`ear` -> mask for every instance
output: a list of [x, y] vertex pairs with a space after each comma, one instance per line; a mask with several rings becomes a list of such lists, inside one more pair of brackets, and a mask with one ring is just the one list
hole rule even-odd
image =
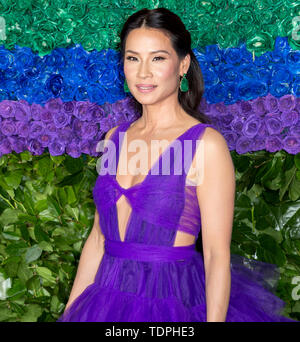
[[190, 66], [191, 60], [190, 54], [187, 54], [181, 62], [180, 67], [180, 74], [182, 77], [184, 73], [188, 73], [186, 72], [188, 71]]

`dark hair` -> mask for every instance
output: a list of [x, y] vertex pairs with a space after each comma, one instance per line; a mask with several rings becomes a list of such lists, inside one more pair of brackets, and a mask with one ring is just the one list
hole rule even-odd
[[[178, 15], [165, 8], [149, 9], [144, 8], [136, 12], [129, 17], [121, 30], [119, 47], [121, 54], [122, 62], [124, 62], [125, 48], [126, 39], [131, 30], [142, 27], [159, 29], [163, 31], [170, 39], [172, 46], [181, 60], [188, 54], [190, 54], [191, 60], [189, 69], [188, 69], [186, 77], [189, 84], [189, 90], [185, 92], [178, 91], [178, 100], [183, 109], [189, 114], [204, 123], [211, 123], [211, 120], [199, 109], [199, 105], [204, 92], [204, 84], [202, 72], [195, 56], [191, 48], [191, 34], [186, 30], [185, 26]], [[134, 98], [133, 98], [135, 108], [141, 115], [142, 111], [142, 105]]]

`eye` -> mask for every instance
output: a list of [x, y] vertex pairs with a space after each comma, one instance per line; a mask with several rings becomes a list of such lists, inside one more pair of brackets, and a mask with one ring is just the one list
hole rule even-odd
[[131, 58], [136, 58], [132, 56], [128, 56], [126, 59], [131, 61]]
[[[132, 58], [136, 60], [136, 57], [130, 56], [129, 55], [126, 59], [130, 61], [133, 61]], [[155, 58], [154, 56], [154, 59], [157, 58], [157, 60], [164, 60], [165, 58], [160, 56], [156, 56]]]

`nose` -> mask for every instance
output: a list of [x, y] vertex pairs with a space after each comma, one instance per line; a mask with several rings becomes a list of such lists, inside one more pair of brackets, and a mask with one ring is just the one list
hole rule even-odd
[[152, 75], [149, 65], [147, 62], [141, 62], [139, 67], [138, 70], [138, 77], [143, 78], [144, 78], [148, 77]]

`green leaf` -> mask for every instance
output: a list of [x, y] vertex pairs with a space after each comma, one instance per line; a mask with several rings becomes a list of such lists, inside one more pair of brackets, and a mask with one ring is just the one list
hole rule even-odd
[[297, 179], [296, 175], [295, 175], [292, 180], [291, 185], [289, 189], [289, 196], [292, 201], [296, 201], [300, 196], [300, 180]]
[[68, 204], [72, 204], [77, 202], [77, 199], [74, 191], [72, 186], [69, 186], [66, 188], [67, 192], [68, 200]]
[[299, 171], [300, 169], [300, 153], [298, 153], [294, 156], [294, 161], [295, 165]]
[[11, 288], [7, 290], [7, 297], [11, 299], [14, 298], [18, 298], [23, 295], [26, 291], [26, 287], [25, 287], [24, 283], [20, 282], [22, 281], [18, 279], [13, 279], [13, 283]]
[[66, 156], [64, 164], [65, 165], [68, 172], [72, 174], [74, 174], [82, 170], [84, 165], [82, 158], [72, 158], [71, 156], [67, 155]]
[[10, 257], [5, 261], [4, 267], [4, 271], [5, 269], [7, 276], [13, 278], [17, 275], [18, 265], [21, 260], [21, 257], [19, 256], [14, 255]]
[[47, 269], [49, 268], [43, 267], [37, 267], [36, 270], [37, 272], [42, 278], [51, 283], [55, 283], [56, 281], [52, 274], [51, 270]]
[[19, 212], [21, 215], [21, 211], [15, 209], [8, 208], [4, 210], [0, 217], [0, 219], [1, 223], [5, 226], [10, 224], [12, 223], [16, 223], [18, 220], [18, 216]]
[[38, 304], [30, 304], [26, 305], [26, 312], [20, 319], [21, 322], [37, 322], [37, 321], [39, 317], [42, 313], [42, 309], [40, 305]]
[[253, 214], [254, 214], [255, 226], [256, 229], [261, 231], [266, 229], [270, 227], [274, 227], [278, 224], [277, 221], [276, 217], [274, 214], [272, 209], [269, 204], [266, 203], [263, 199], [259, 198], [255, 201], [254, 211]]
[[46, 156], [43, 158], [39, 159], [36, 166], [37, 166], [37, 173], [46, 179], [49, 172], [53, 167], [53, 161], [48, 157], [50, 156]]
[[7, 253], [12, 256], [20, 256], [26, 251], [28, 247], [26, 243], [23, 241], [16, 241], [18, 242], [14, 242], [8, 245], [5, 250], [6, 252]]
[[34, 208], [35, 212], [39, 213], [48, 208], [48, 204], [47, 199], [43, 199], [38, 201], [37, 201], [34, 206]]
[[11, 187], [15, 189], [20, 185], [23, 174], [23, 172], [19, 170], [13, 170], [15, 171], [11, 172], [7, 175], [4, 178], [7, 184]]
[[13, 240], [15, 241], [20, 240], [20, 236], [17, 234], [13, 232], [2, 232], [3, 237], [8, 240]]
[[83, 178], [83, 172], [81, 171], [79, 171], [71, 175], [66, 176], [62, 181], [55, 185], [59, 187], [63, 187], [67, 185], [74, 185], [80, 183]]
[[53, 252], [53, 249], [52, 244], [45, 241], [41, 241], [39, 244], [39, 246], [43, 251], [52, 252]]
[[6, 278], [4, 274], [1, 271], [0, 274], [0, 300], [5, 300], [7, 297], [7, 291], [12, 285], [11, 279], [10, 278]]
[[11, 310], [6, 302], [2, 303], [0, 301], [0, 322], [4, 322], [10, 319], [13, 319], [17, 317], [17, 314]]
[[44, 241], [48, 241], [48, 242], [50, 241], [49, 236], [45, 233], [40, 225], [36, 225], [34, 228], [34, 233], [35, 237], [38, 242]]
[[32, 262], [36, 260], [40, 257], [42, 253], [42, 249], [36, 244], [29, 248], [28, 248], [26, 253], [25, 258], [26, 263], [28, 263]]
[[18, 224], [19, 230], [20, 228], [21, 235], [24, 240], [28, 242], [30, 238], [28, 231], [28, 228], [26, 224], [22, 223], [20, 224]]
[[39, 276], [37, 275], [35, 275], [29, 279], [26, 283], [26, 287], [28, 288], [29, 292], [30, 293], [37, 297], [43, 296], [43, 294], [41, 286], [41, 281]]
[[17, 274], [18, 278], [25, 283], [33, 276], [33, 273], [31, 269], [29, 269], [28, 265], [23, 261], [21, 262], [20, 262], [18, 267]]
[[50, 209], [51, 207], [56, 214], [58, 216], [62, 214], [62, 212], [59, 206], [59, 204], [56, 198], [52, 195], [47, 195], [47, 202]]
[[260, 234], [258, 237], [260, 245], [259, 252], [263, 257], [266, 262], [278, 265], [278, 266], [282, 266], [286, 263], [286, 259], [285, 255], [280, 247], [277, 243], [275, 239], [269, 235], [265, 234]]
[[280, 190], [280, 200], [282, 200], [284, 196], [285, 193], [287, 192], [290, 185], [296, 172], [296, 168], [294, 165], [290, 170], [286, 171], [284, 175], [284, 178], [282, 186]]

